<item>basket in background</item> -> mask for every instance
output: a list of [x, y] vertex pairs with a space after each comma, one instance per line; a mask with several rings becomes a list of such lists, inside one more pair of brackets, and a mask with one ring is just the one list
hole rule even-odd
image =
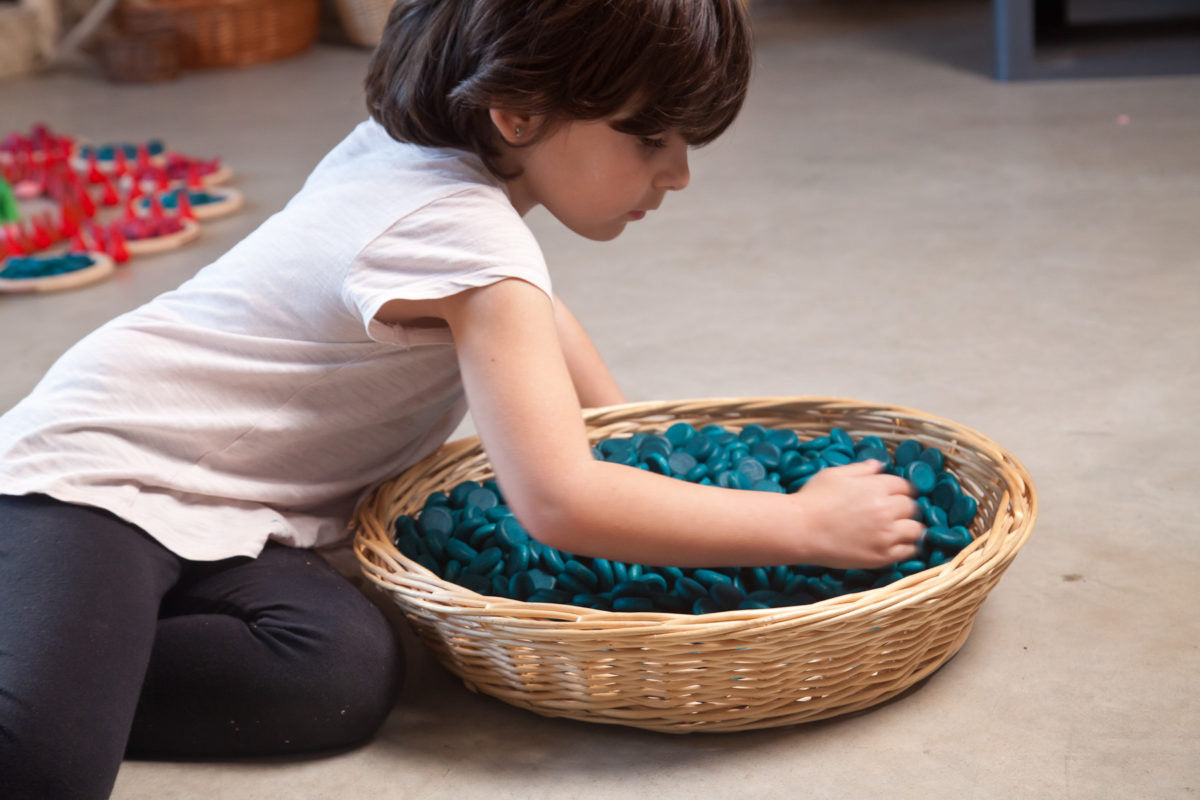
[[885, 586], [802, 606], [698, 615], [613, 612], [479, 595], [433, 574], [398, 551], [391, 538], [396, 518], [419, 511], [429, 493], [493, 475], [477, 436], [447, 444], [373, 494], [356, 514], [354, 548], [366, 577], [390, 595], [437, 658], [471, 688], [541, 714], [669, 732], [725, 732], [809, 722], [861, 710], [897, 696], [938, 669], [963, 646], [981, 604], [1028, 537], [1036, 517], [1036, 494], [1029, 474], [1014, 457], [984, 435], [953, 422], [910, 409], [831, 398], [740, 398], [630, 404], [588, 411], [586, 417], [591, 442], [646, 431], [662, 431], [680, 420], [699, 427], [713, 422], [736, 429], [751, 423], [794, 430], [805, 440], [839, 427], [855, 438], [877, 435], [891, 447], [911, 437], [940, 450], [965, 491], [978, 501], [972, 543], [951, 561]]
[[277, 60], [296, 55], [310, 48], [316, 39], [319, 27], [320, 0], [122, 0], [118, 21], [121, 29], [131, 34], [172, 27], [179, 35], [179, 58], [182, 67], [223, 67], [248, 65]]
[[113, 32], [102, 37], [99, 43], [99, 58], [105, 78], [117, 82], [156, 82], [175, 78], [181, 71], [181, 65], [178, 33], [174, 28], [166, 27], [157, 30], [149, 29], [134, 34]]

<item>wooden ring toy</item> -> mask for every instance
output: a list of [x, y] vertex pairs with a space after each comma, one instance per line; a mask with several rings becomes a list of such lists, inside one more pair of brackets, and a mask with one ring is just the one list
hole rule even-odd
[[[114, 259], [107, 255], [96, 251], [55, 256], [14, 256], [0, 262], [0, 293], [40, 293], [66, 290], [85, 286], [108, 278], [115, 269]], [[50, 274], [36, 275], [38, 264], [49, 266], [57, 262], [84, 259], [91, 259], [89, 264]], [[4, 277], [15, 274], [19, 277]], [[19, 276], [24, 272], [30, 276]]]

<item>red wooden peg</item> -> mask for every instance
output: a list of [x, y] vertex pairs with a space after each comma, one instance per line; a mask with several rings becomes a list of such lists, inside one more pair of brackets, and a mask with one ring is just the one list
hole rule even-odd
[[9, 256], [22, 256], [28, 254], [29, 251], [25, 245], [23, 232], [18, 223], [9, 223], [4, 226], [4, 242], [6, 251]]
[[188, 162], [187, 169], [186, 187], [189, 189], [199, 190], [204, 188], [205, 184], [198, 165], [194, 162]]
[[30, 220], [30, 237], [33, 243], [35, 250], [43, 250], [55, 242], [54, 238], [41, 219], [35, 217]]
[[68, 204], [64, 204], [60, 206], [60, 217], [59, 232], [63, 238], [71, 239], [79, 230], [79, 221], [77, 212]]
[[196, 217], [190, 201], [189, 192], [186, 188], [182, 188], [176, 191], [176, 203], [180, 218], [188, 220], [195, 220]]
[[126, 244], [125, 237], [118, 223], [111, 226], [109, 238], [108, 247], [106, 251], [114, 260], [117, 264], [122, 264], [128, 261], [130, 257]]
[[164, 217], [164, 210], [160, 198], [157, 194], [151, 194], [149, 197], [149, 209], [151, 217], [156, 220], [162, 220]]
[[89, 219], [93, 218], [96, 214], [96, 207], [95, 203], [86, 189], [80, 187], [76, 195], [77, 204], [83, 217]]
[[102, 205], [106, 207], [114, 207], [120, 205], [121, 200], [119, 194], [113, 181], [104, 176], [103, 179], [103, 192], [101, 200]]
[[87, 252], [91, 249], [85, 240], [82, 230], [78, 230], [71, 238], [69, 246], [69, 252], [76, 253]]
[[104, 173], [99, 167], [97, 152], [93, 149], [88, 152], [87, 161], [87, 181], [91, 184], [98, 184], [102, 183], [107, 179]]

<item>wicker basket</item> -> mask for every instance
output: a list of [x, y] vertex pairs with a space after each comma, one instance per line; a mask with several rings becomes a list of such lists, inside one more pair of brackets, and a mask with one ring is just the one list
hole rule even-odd
[[115, 82], [151, 82], [167, 80], [177, 77], [180, 71], [179, 36], [172, 28], [155, 31], [147, 31], [133, 35], [114, 33], [104, 37], [100, 42], [99, 55], [105, 77]]
[[136, 33], [151, 29], [174, 28], [180, 35], [180, 60], [183, 67], [216, 67], [243, 66], [286, 58], [304, 52], [315, 42], [319, 27], [320, 0], [124, 0], [121, 5], [119, 24], [124, 31]]
[[439, 660], [469, 687], [540, 714], [672, 732], [725, 732], [809, 722], [861, 710], [897, 696], [938, 669], [963, 646], [981, 604], [1028, 537], [1036, 517], [1036, 494], [1028, 473], [1016, 459], [992, 441], [964, 426], [910, 409], [825, 398], [744, 398], [631, 404], [587, 412], [591, 441], [664, 428], [678, 421], [739, 427], [751, 423], [794, 429], [805, 439], [839, 426], [855, 437], [876, 434], [891, 446], [911, 437], [940, 449], [965, 490], [979, 501], [971, 544], [950, 562], [882, 587], [799, 607], [725, 612], [698, 616], [657, 613], [619, 613], [482, 596], [439, 578], [401, 554], [390, 539], [396, 517], [418, 510], [428, 493], [492, 475], [477, 437], [449, 443], [395, 480], [380, 487], [362, 506], [355, 520], [355, 551], [366, 576], [389, 593]]
[[355, 45], [373, 47], [378, 45], [390, 11], [396, 0], [336, 0], [335, 4], [338, 20], [348, 40]]

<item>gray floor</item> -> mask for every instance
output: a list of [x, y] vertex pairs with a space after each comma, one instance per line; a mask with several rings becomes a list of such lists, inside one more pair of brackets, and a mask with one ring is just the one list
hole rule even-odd
[[[1200, 77], [1002, 85], [988, 79], [987, 8], [983, 2], [800, 4], [755, 2], [759, 33], [758, 74], [744, 115], [724, 139], [694, 154], [692, 186], [612, 244], [575, 239], [540, 211], [532, 215], [560, 291], [584, 320], [632, 399], [774, 394], [842, 396], [915, 407], [976, 427], [1010, 449], [1028, 466], [1040, 491], [1041, 513], [1034, 535], [990, 597], [960, 654], [910, 696], [866, 714], [797, 728], [740, 734], [680, 737], [542, 718], [468, 692], [419, 652], [403, 699], [373, 744], [337, 757], [285, 763], [126, 763], [117, 782], [116, 798], [404, 797], [449, 798], [963, 797], [996, 798], [1190, 797], [1200, 792], [1200, 614], [1200, 551], [1195, 534], [1197, 410], [1200, 387]], [[326, 45], [292, 61], [237, 71], [194, 72], [161, 87], [115, 87], [82, 75], [0, 82], [1, 129], [42, 121], [101, 141], [159, 136], [186, 152], [222, 156], [235, 166], [249, 205], [241, 215], [204, 225], [203, 240], [167, 256], [139, 259], [109, 283], [57, 296], [0, 299], [0, 409], [14, 403], [65, 348], [99, 323], [179, 283], [282, 205], [321, 155], [364, 115], [358, 87], [367, 55]]]

